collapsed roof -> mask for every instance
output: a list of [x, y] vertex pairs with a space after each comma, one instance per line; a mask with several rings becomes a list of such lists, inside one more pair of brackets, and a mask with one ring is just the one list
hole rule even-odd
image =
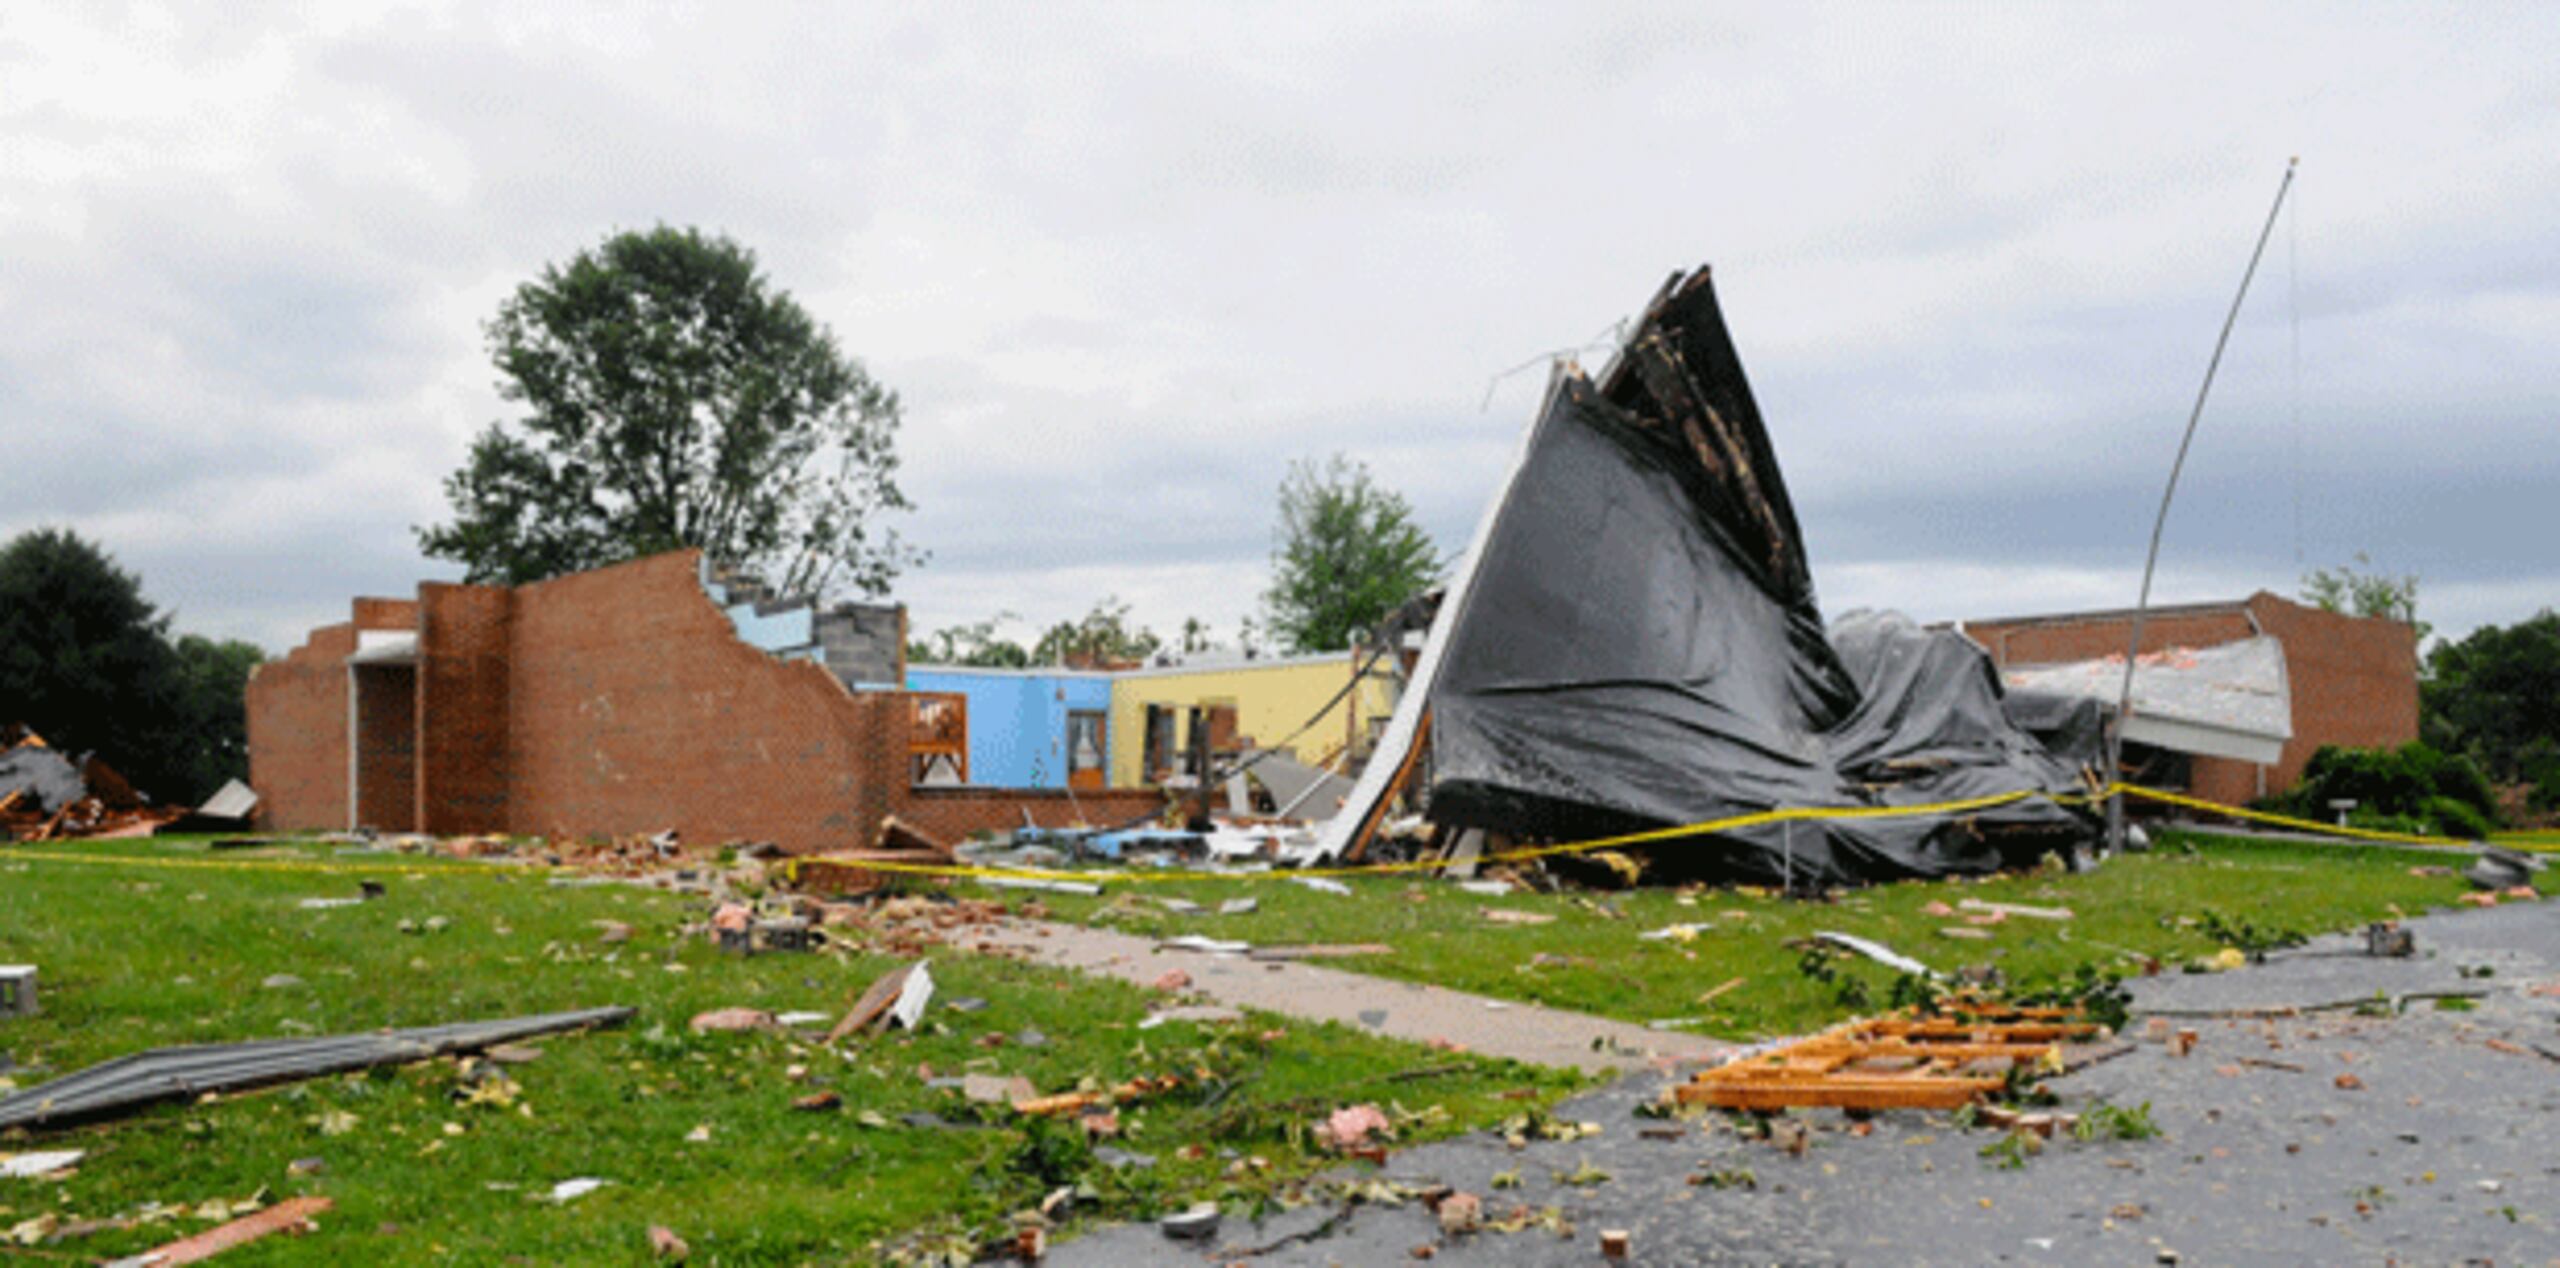
[[[2275, 637], [2262, 636], [2201, 648], [2180, 647], [2143, 655], [2136, 659], [2128, 715], [2122, 727], [2123, 740], [2176, 751], [2270, 764], [2277, 761], [2292, 733], [2292, 710], [2283, 646]], [[2012, 700], [2031, 702], [2041, 699], [2094, 702], [2111, 715], [2123, 683], [2125, 657], [2118, 655], [2060, 664], [2011, 667], [2005, 676]]]
[[1791, 502], [1704, 269], [1668, 281], [1600, 380], [1561, 368], [1434, 621], [1411, 684], [1366, 771], [1317, 847], [1324, 858], [1356, 852], [1403, 780], [1414, 778], [1432, 821], [1530, 839], [1569, 840], [1703, 822], [1771, 808], [1920, 806], [2017, 792], [2029, 797], [1989, 810], [1767, 825], [1676, 840], [1651, 851], [1671, 869], [1801, 885], [1986, 871], [2089, 838], [2093, 820], [2049, 799], [2079, 789], [2079, 772], [2007, 718], [1992, 661], [1967, 639], [1889, 615], [1855, 614], [1825, 632]]

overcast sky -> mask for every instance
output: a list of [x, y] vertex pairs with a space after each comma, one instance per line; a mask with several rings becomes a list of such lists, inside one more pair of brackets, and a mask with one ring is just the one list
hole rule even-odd
[[455, 571], [414, 549], [472, 435], [502, 413], [479, 327], [510, 287], [616, 230], [669, 221], [733, 234], [905, 402], [906, 534], [933, 558], [897, 586], [918, 631], [1013, 611], [1046, 623], [1116, 592], [1161, 630], [1197, 614], [1230, 633], [1265, 584], [1275, 489], [1289, 459], [1347, 451], [1408, 497], [1447, 552], [1461, 549], [1539, 393], [1542, 370], [1492, 376], [1607, 331], [1675, 268], [1710, 263], [1793, 493], [1825, 607], [1895, 606], [1927, 620], [2129, 604], [2153, 507], [2216, 329], [2288, 156], [2303, 170], [2225, 364], [2167, 535], [2162, 598], [2294, 592], [2302, 570], [2352, 558], [2423, 576], [2420, 613], [2453, 633], [2560, 603], [2560, 72], [2560, 7], [2038, 7], [1403, 6], [682, 6], [654, 21], [539, 4], [378, 6], [333, 2], [303, 16], [281, 7], [8, 3], [0, 20], [0, 534], [55, 523], [103, 541], [186, 628], [286, 648], [361, 592], [397, 595]]

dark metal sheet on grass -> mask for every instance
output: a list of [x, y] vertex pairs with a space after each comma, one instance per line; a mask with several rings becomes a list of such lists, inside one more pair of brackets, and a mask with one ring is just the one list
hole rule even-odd
[[114, 1059], [0, 1100], [0, 1128], [48, 1126], [110, 1116], [157, 1102], [268, 1085], [482, 1049], [535, 1036], [617, 1025], [634, 1015], [629, 1007], [607, 1007], [526, 1017], [304, 1039], [284, 1039], [155, 1049]]

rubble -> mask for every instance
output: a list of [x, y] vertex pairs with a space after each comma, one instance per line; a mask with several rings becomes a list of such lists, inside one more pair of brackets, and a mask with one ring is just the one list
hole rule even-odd
[[0, 828], [11, 840], [36, 841], [113, 836], [144, 836], [184, 816], [182, 810], [154, 806], [94, 753], [75, 758], [51, 747], [42, 737], [21, 724], [0, 728]]

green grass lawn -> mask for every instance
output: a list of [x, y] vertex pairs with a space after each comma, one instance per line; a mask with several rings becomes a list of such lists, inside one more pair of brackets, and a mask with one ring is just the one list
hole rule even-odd
[[[1487, 898], [1430, 880], [1355, 880], [1348, 898], [1281, 881], [1148, 883], [1117, 886], [1100, 899], [1053, 897], [1060, 918], [1099, 919], [1148, 935], [1196, 933], [1257, 943], [1385, 943], [1395, 952], [1329, 962], [1341, 967], [1639, 1021], [1697, 1019], [1686, 1028], [1711, 1036], [1751, 1039], [1803, 1032], [1849, 1016], [1836, 990], [1801, 973], [1798, 940], [1823, 929], [1875, 938], [1945, 972], [1976, 963], [1995, 965], [2014, 987], [2060, 981], [2085, 962], [2131, 969], [2143, 955], [2176, 964], [2211, 954], [2221, 945], [2182, 921], [2212, 909], [2233, 921], [2316, 934], [2446, 905], [2469, 887], [2455, 876], [2412, 875], [2412, 867], [2460, 864], [2458, 856], [2362, 846], [2326, 846], [2171, 834], [2159, 849], [2112, 859], [2095, 873], [2010, 875], [1975, 881], [1914, 882], [1847, 891], [1831, 902], [1793, 901], [1743, 891], [1646, 889]], [[1987, 927], [1922, 912], [1932, 901], [1954, 906], [1966, 899], [2071, 909], [2069, 922], [2015, 918]], [[1246, 892], [1260, 899], [1256, 913], [1232, 916], [1168, 914], [1153, 900], [1179, 897], [1208, 906]], [[1552, 914], [1552, 924], [1500, 924], [1482, 915], [1487, 908]], [[1702, 927], [1688, 940], [1647, 941], [1638, 934], [1680, 923]], [[1890, 972], [1871, 966], [1858, 970], [1882, 1002]], [[1947, 928], [1983, 928], [1988, 940], [1950, 938]], [[1702, 1005], [1699, 996], [1735, 978], [1743, 982]]]
[[[1060, 1182], [1092, 1182], [1098, 1215], [1139, 1216], [1208, 1196], [1240, 1200], [1323, 1164], [1290, 1131], [1340, 1104], [1369, 1100], [1442, 1115], [1409, 1128], [1407, 1140], [1471, 1129], [1550, 1101], [1578, 1084], [1571, 1074], [1426, 1050], [1344, 1030], [1257, 1017], [1240, 1024], [1138, 1029], [1150, 992], [999, 959], [945, 952], [933, 964], [940, 988], [925, 1033], [867, 1039], [849, 1060], [775, 1033], [692, 1035], [687, 1018], [726, 1005], [836, 1013], [893, 959], [854, 952], [734, 957], [677, 930], [704, 914], [700, 900], [622, 886], [570, 889], [478, 865], [373, 858], [389, 896], [354, 908], [299, 910], [300, 897], [354, 893], [357, 876], [227, 866], [243, 853], [140, 841], [35, 849], [226, 865], [40, 863], [0, 847], [0, 961], [41, 965], [43, 1014], [0, 1024], [18, 1086], [147, 1047], [422, 1025], [614, 1004], [639, 1009], [623, 1029], [536, 1040], [544, 1055], [507, 1071], [522, 1087], [513, 1104], [461, 1104], [459, 1068], [451, 1060], [320, 1080], [0, 1143], [0, 1150], [86, 1148], [77, 1176], [60, 1183], [0, 1180], [0, 1230], [51, 1214], [67, 1222], [250, 1197], [325, 1194], [338, 1204], [315, 1237], [263, 1241], [224, 1262], [530, 1263], [647, 1261], [646, 1227], [663, 1223], [690, 1241], [694, 1263], [847, 1262], [994, 1232]], [[1086, 1155], [1078, 1132], [1028, 1132], [1005, 1110], [980, 1127], [908, 1127], [898, 1117], [919, 1109], [963, 1121], [971, 1112], [955, 1093], [927, 1088], [921, 1072], [1023, 1074], [1044, 1092], [1200, 1067], [1218, 1073], [1211, 1085], [1122, 1111], [1122, 1148], [1156, 1156], [1153, 1168], [1116, 1172]], [[0, 1252], [87, 1262], [136, 1252], [216, 1222], [190, 1213], [134, 1229]], [[601, 1177], [611, 1185], [566, 1205], [539, 1200], [557, 1181]], [[796, 1112], [790, 1101], [823, 1087], [842, 1093], [842, 1111]], [[637, 936], [619, 947], [600, 943], [595, 920], [629, 922]], [[981, 1040], [1044, 1031], [1045, 1048]], [[1454, 1070], [1398, 1083], [1381, 1076], [1435, 1066]], [[321, 1174], [288, 1177], [288, 1163], [318, 1157]], [[1271, 1169], [1233, 1177], [1235, 1161], [1259, 1156]], [[987, 1001], [973, 1014], [943, 1006], [967, 996]], [[255, 852], [325, 858], [317, 846]]]

